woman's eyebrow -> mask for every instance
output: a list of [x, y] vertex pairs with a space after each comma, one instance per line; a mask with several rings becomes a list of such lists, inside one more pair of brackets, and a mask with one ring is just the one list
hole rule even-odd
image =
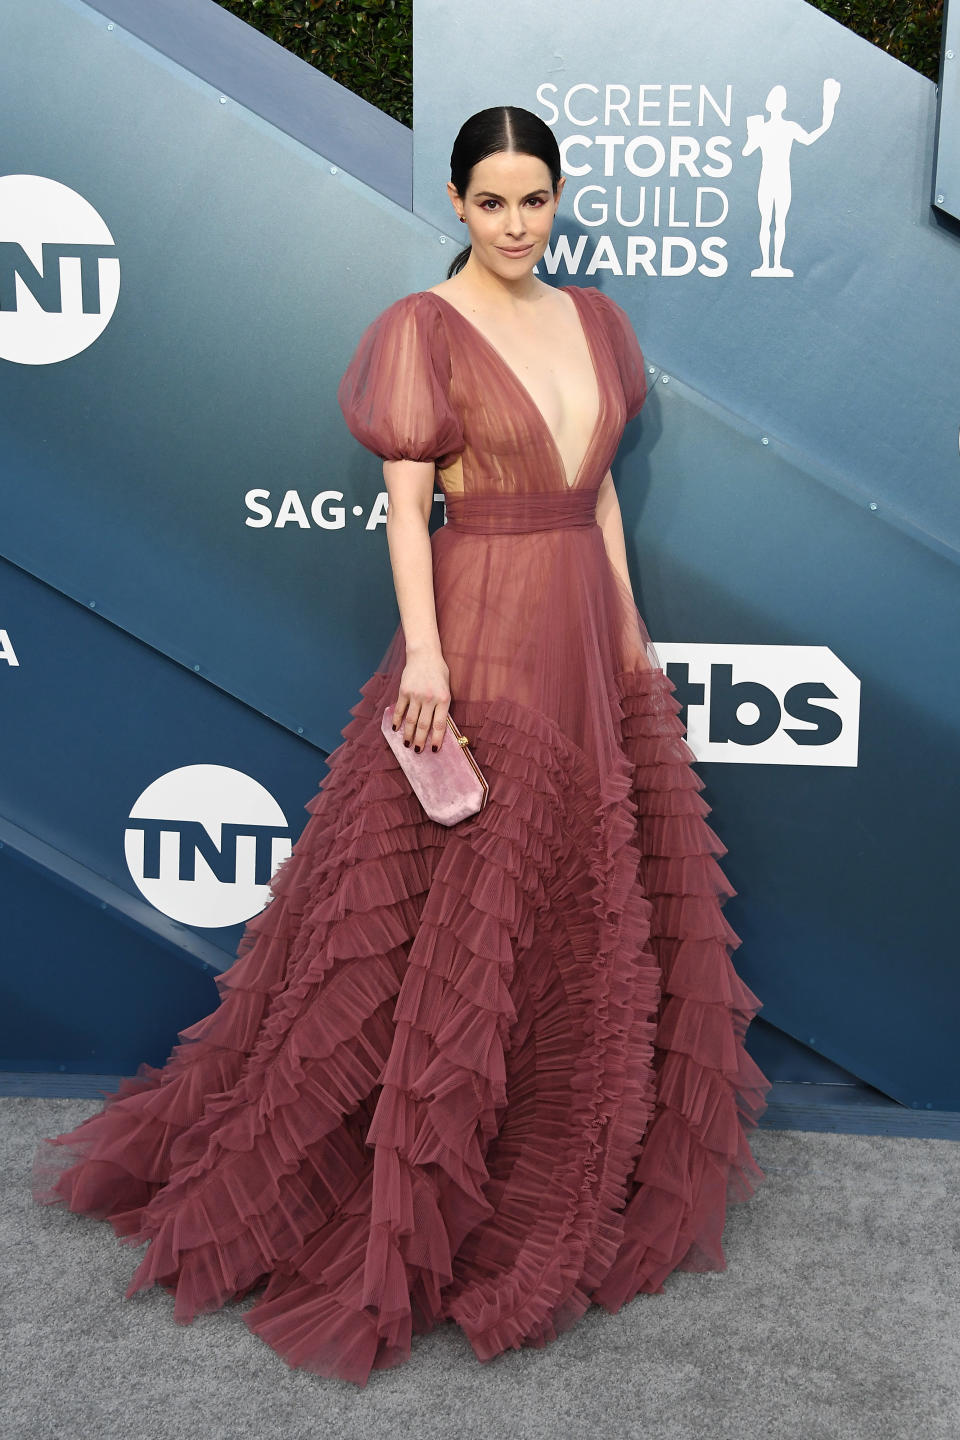
[[[477, 198], [491, 198], [503, 201], [504, 197], [493, 192], [485, 191], [476, 192]], [[540, 189], [530, 192], [523, 197], [524, 199], [549, 193], [545, 187]]]

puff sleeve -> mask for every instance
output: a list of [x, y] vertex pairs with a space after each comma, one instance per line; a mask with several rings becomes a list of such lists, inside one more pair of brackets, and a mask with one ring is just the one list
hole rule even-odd
[[632, 325], [625, 311], [616, 302], [592, 286], [595, 304], [615, 358], [620, 377], [628, 419], [632, 419], [642, 408], [647, 395], [647, 385], [644, 358]]
[[337, 390], [338, 400], [348, 428], [360, 443], [384, 460], [433, 461], [443, 467], [464, 449], [463, 426], [449, 399], [450, 357], [439, 309], [423, 291], [395, 301], [366, 328]]

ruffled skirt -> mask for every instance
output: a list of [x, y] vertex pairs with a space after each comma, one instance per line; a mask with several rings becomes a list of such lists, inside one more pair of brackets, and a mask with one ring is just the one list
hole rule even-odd
[[747, 1145], [770, 1085], [744, 1048], [745, 1031], [761, 1003], [735, 972], [729, 954], [739, 943], [720, 908], [733, 891], [716, 860], [727, 851], [711, 828], [670, 681], [661, 668], [641, 664], [607, 674], [603, 700], [617, 744], [601, 764], [537, 706], [506, 698], [453, 701], [452, 710], [492, 788], [485, 810], [449, 830], [427, 819], [379, 731], [381, 710], [397, 696], [398, 665], [389, 663], [365, 683], [293, 852], [273, 876], [271, 902], [247, 925], [234, 965], [218, 978], [220, 1006], [186, 1031], [162, 1069], [145, 1065], [73, 1132], [41, 1142], [35, 1163], [33, 1197], [107, 1220], [124, 1243], [148, 1246], [126, 1295], [157, 1283], [172, 1293], [181, 1323], [263, 1288], [243, 1320], [291, 1365], [358, 1382], [409, 1357], [411, 1336], [453, 1319], [484, 1362], [512, 1347], [545, 1345], [594, 1303], [614, 1312], [638, 1293], [661, 1293], [672, 1270], [724, 1270], [722, 1236], [728, 1202], [746, 1200], [764, 1178]]

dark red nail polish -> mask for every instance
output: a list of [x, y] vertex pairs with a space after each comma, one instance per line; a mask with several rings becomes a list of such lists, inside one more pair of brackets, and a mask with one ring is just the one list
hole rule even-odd
[[435, 743], [432, 747], [433, 752], [437, 752], [438, 748], [438, 747]]
[[416, 753], [420, 753], [421, 747], [418, 745], [414, 747]]
[[397, 729], [398, 728], [396, 724], [393, 724], [392, 727], [393, 731], [396, 731]]
[[405, 747], [409, 748], [411, 744], [411, 740], [404, 740], [404, 743]]

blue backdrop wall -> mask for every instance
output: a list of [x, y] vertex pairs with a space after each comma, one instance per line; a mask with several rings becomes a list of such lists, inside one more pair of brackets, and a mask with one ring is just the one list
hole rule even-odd
[[6, 21], [0, 65], [4, 158], [0, 180], [0, 499], [1, 889], [5, 911], [0, 1070], [66, 1076], [128, 1074], [142, 1058], [160, 1064], [181, 1029], [217, 1003], [211, 976], [230, 963], [244, 921], [265, 903], [268, 874], [298, 836], [330, 751], [397, 621], [384, 534], [386, 496], [378, 464], [349, 438], [335, 403], [336, 384], [364, 324], [395, 297], [439, 280], [457, 244], [444, 187], [451, 139], [467, 113], [506, 100], [540, 112], [561, 139], [568, 182], [545, 280], [602, 286], [629, 311], [647, 357], [652, 393], [615, 466], [637, 599], [680, 697], [736, 895], [727, 905], [742, 976], [765, 1002], [747, 1043], [772, 1080], [876, 1091], [912, 1110], [960, 1110], [952, 1047], [958, 985], [949, 868], [959, 757], [957, 428], [958, 224], [929, 204], [937, 87], [798, 0], [755, 5], [634, 6], [627, 38], [614, 0], [596, 0], [589, 13], [494, 0], [450, 18], [440, 0], [417, 0], [414, 136], [206, 0], [40, 1]]

